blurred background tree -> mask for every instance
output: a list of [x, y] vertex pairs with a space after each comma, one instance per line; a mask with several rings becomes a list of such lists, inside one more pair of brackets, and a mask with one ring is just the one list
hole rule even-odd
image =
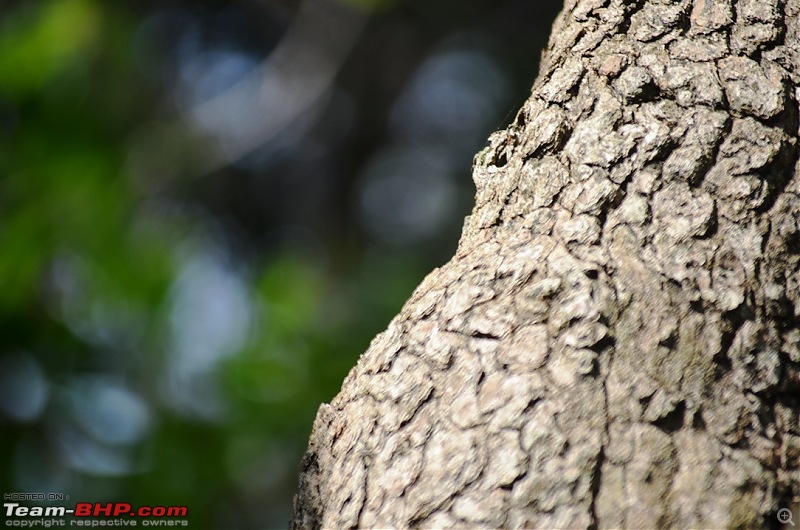
[[527, 93], [559, 2], [519, 0], [285, 0], [104, 2], [100, 0], [5, 1], [0, 17], [0, 405], [3, 492], [64, 492], [73, 500], [187, 506], [192, 527], [281, 528], [287, 525], [300, 457], [318, 404], [333, 397], [346, 373], [427, 272], [451, 256], [472, 201], [471, 160], [491, 132], [507, 124]]

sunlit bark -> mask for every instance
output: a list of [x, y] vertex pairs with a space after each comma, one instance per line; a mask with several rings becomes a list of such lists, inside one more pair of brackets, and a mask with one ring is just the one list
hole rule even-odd
[[557, 20], [531, 95], [510, 127], [491, 136], [489, 147], [475, 159], [476, 207], [466, 223], [456, 257], [425, 279], [388, 329], [375, 339], [330, 405], [321, 406], [302, 467], [293, 526], [334, 528], [467, 527], [760, 527], [770, 523], [778, 509], [800, 499], [800, 176], [797, 165], [800, 0], [639, 0], [569, 0]]

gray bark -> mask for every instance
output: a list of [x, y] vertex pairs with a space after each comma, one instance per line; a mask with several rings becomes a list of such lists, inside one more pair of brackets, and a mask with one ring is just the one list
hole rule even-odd
[[532, 94], [508, 129], [494, 134], [475, 162], [476, 202], [453, 260], [427, 277], [385, 332], [374, 340], [331, 403], [320, 408], [303, 463], [293, 522], [296, 528], [507, 527], [755, 527], [774, 524], [776, 510], [800, 499], [800, 171], [797, 142], [800, 59], [800, 0], [568, 0], [554, 27]]

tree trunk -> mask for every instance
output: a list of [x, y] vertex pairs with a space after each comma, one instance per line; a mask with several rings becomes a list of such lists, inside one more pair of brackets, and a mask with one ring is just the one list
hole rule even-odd
[[502, 527], [756, 527], [774, 525], [776, 510], [800, 499], [800, 171], [797, 142], [800, 59], [800, 0], [568, 0], [557, 20], [532, 95], [508, 129], [494, 134], [475, 162], [476, 202], [453, 260], [427, 277], [388, 328], [372, 342], [331, 404], [320, 407], [303, 463], [292, 525], [297, 528]]

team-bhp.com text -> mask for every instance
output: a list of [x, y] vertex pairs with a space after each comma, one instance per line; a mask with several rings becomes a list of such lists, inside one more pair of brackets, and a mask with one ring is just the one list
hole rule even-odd
[[[17, 503], [4, 503], [6, 522], [6, 526], [12, 527], [28, 528], [39, 527], [43, 528], [67, 526], [95, 527], [122, 526], [188, 526], [188, 520], [174, 518], [187, 516], [189, 509], [185, 506], [142, 506], [135, 509], [128, 503], [77, 503], [74, 508], [68, 509], [62, 506], [32, 507], [22, 506]], [[57, 519], [65, 516], [71, 516], [78, 519]], [[96, 518], [100, 517], [113, 519], [80, 519], [91, 517]], [[136, 518], [148, 518], [137, 521]]]

